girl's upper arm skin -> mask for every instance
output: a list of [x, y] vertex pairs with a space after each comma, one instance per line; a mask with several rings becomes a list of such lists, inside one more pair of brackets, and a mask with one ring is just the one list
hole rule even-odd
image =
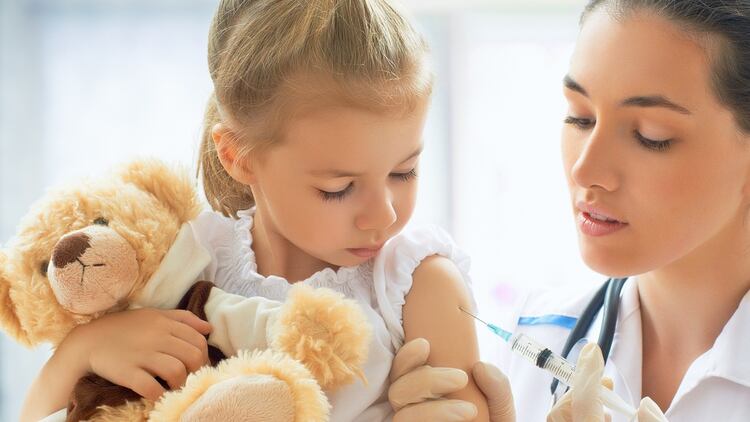
[[486, 399], [471, 378], [471, 368], [479, 359], [478, 343], [473, 319], [461, 311], [459, 306], [470, 311], [472, 304], [470, 294], [461, 274], [452, 261], [447, 258], [439, 256], [425, 258], [413, 274], [413, 283], [403, 308], [403, 324], [405, 335], [405, 341], [421, 337], [429, 341], [430, 345], [429, 365], [436, 367], [451, 367], [463, 370], [469, 375], [468, 387], [448, 397], [469, 401], [477, 405], [478, 413], [476, 421], [484, 422], [489, 420]]

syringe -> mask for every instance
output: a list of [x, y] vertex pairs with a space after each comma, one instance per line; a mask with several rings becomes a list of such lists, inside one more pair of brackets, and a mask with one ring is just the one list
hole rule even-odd
[[[545, 370], [566, 386], [570, 386], [575, 370], [575, 366], [561, 356], [551, 351], [523, 333], [513, 334], [493, 324], [486, 322], [459, 306], [459, 309], [485, 325], [494, 333], [505, 340], [510, 346], [512, 351], [517, 353], [536, 366]], [[605, 406], [626, 416], [631, 420], [635, 419], [637, 411], [611, 390], [601, 385], [600, 398]]]

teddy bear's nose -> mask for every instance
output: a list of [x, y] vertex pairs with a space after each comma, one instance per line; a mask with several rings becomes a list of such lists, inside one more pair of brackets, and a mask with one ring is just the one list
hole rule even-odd
[[90, 237], [84, 233], [76, 233], [64, 237], [59, 241], [54, 250], [52, 258], [53, 263], [56, 268], [63, 268], [70, 263], [76, 262], [85, 252], [90, 246]]

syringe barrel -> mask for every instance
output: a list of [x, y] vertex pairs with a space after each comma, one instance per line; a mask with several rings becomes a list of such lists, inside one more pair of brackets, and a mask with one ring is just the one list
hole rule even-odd
[[536, 366], [544, 369], [554, 377], [566, 385], [570, 386], [575, 369], [575, 367], [566, 360], [522, 333], [518, 333], [511, 338], [509, 343], [512, 350], [526, 359]]

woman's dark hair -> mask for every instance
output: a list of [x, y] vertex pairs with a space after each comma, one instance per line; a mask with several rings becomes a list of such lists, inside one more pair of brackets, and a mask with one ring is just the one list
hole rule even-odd
[[589, 14], [603, 7], [616, 19], [636, 11], [644, 11], [653, 12], [684, 27], [687, 31], [716, 37], [719, 47], [718, 54], [714, 56], [712, 81], [715, 92], [719, 100], [732, 111], [739, 126], [744, 132], [750, 133], [750, 0], [590, 0], [581, 17], [582, 24]]

